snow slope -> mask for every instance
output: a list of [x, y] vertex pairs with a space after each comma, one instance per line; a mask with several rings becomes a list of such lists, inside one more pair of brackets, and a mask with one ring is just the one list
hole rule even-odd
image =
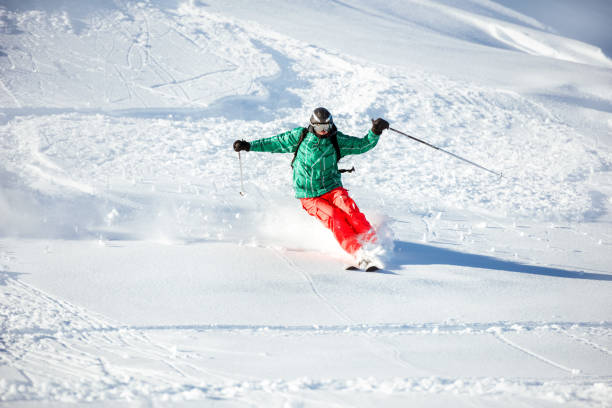
[[[519, 1], [463, 0], [264, 2], [181, 1], [97, 2], [27, 0], [3, 2], [0, 15], [0, 400], [13, 406], [65, 405], [188, 406], [434, 406], [610, 406], [612, 402], [612, 217], [612, 60], [599, 48], [551, 27]], [[312, 107], [328, 106], [343, 133], [364, 136], [372, 117], [384, 116], [395, 127], [501, 173], [501, 179], [387, 130], [375, 150], [342, 161], [358, 170], [342, 180], [379, 231], [387, 250], [387, 270], [378, 274], [343, 271], [346, 256], [329, 233], [303, 211], [291, 192], [290, 155], [242, 154], [246, 197], [240, 196], [239, 162], [230, 145], [236, 138], [262, 138], [304, 124]], [[590, 2], [595, 12], [610, 13], [606, 2]]]

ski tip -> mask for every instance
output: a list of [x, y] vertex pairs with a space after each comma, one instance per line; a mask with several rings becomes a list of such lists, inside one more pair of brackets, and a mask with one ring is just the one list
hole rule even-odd
[[373, 265], [370, 266], [365, 269], [362, 269], [358, 267], [353, 265], [350, 265], [345, 267], [345, 270], [350, 271], [356, 271], [375, 272], [379, 272], [383, 270], [383, 269]]

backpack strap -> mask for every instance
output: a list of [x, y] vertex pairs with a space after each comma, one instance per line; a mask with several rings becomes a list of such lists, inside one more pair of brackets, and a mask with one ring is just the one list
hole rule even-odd
[[339, 161], [341, 157], [340, 149], [339, 146], [337, 138], [337, 134], [335, 131], [329, 138], [336, 152], [337, 161]]
[[296, 160], [297, 154], [299, 149], [309, 130], [307, 129], [309, 128], [303, 128], [297, 145], [294, 154], [294, 156], [291, 162], [291, 167], [293, 168], [294, 161]]

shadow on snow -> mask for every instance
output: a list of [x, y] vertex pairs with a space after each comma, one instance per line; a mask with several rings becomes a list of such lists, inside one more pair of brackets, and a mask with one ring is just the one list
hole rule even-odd
[[601, 273], [595, 273], [580, 271], [575, 271], [543, 266], [537, 266], [499, 259], [494, 257], [460, 252], [428, 245], [399, 241], [395, 241], [394, 255], [388, 266], [393, 269], [408, 265], [447, 265], [486, 269], [552, 277], [607, 281], [612, 281], [612, 275]]

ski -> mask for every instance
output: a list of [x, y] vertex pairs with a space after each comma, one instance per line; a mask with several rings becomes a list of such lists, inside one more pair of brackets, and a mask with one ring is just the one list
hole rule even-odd
[[358, 266], [350, 265], [346, 267], [345, 266], [345, 270], [350, 271], [359, 271], [372, 272], [376, 272], [381, 271], [381, 268], [378, 267], [374, 265], [371, 265], [364, 269], [359, 268]]

